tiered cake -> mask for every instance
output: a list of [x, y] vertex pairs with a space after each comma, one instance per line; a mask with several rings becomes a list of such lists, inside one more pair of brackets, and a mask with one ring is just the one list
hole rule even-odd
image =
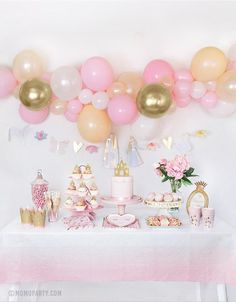
[[130, 199], [133, 195], [133, 180], [132, 176], [129, 176], [129, 169], [127, 165], [121, 160], [118, 164], [115, 169], [115, 176], [112, 177], [112, 187], [111, 189], [112, 197], [119, 199]]

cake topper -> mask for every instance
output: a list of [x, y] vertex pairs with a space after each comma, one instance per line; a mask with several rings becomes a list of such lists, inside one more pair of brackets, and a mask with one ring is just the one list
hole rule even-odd
[[129, 169], [126, 163], [122, 160], [117, 164], [117, 165], [114, 170], [114, 172], [115, 176], [129, 176]]

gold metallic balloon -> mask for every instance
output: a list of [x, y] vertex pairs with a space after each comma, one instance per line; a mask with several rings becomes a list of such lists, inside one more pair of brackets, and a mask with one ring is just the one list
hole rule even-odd
[[168, 110], [171, 105], [172, 102], [171, 95], [168, 89], [163, 86], [159, 84], [149, 84], [140, 90], [136, 99], [138, 111], [145, 116], [152, 118], [157, 118], [163, 115]]
[[19, 98], [23, 105], [30, 109], [31, 110], [37, 111], [42, 109], [48, 106], [52, 95], [52, 92], [50, 86], [46, 83], [42, 81], [37, 79], [32, 79], [34, 80], [27, 81], [24, 83], [22, 85], [19, 92]]

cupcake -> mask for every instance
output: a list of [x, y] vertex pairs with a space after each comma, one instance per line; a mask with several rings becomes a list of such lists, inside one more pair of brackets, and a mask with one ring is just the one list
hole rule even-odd
[[90, 203], [92, 207], [93, 208], [97, 208], [98, 207], [98, 203], [96, 199], [97, 198], [92, 198], [90, 202]]
[[73, 206], [73, 202], [71, 198], [69, 197], [70, 198], [66, 199], [64, 203], [65, 207], [70, 208], [74, 207]]
[[173, 198], [172, 193], [165, 193], [164, 196], [164, 201], [167, 202], [172, 202], [173, 200]]
[[159, 193], [156, 193], [155, 196], [155, 200], [156, 202], [160, 202], [164, 201], [163, 198], [163, 194]]
[[73, 180], [72, 180], [69, 185], [68, 188], [68, 190], [76, 190], [76, 186]]
[[84, 199], [80, 199], [76, 204], [75, 206], [76, 210], [82, 211], [83, 209], [84, 211], [87, 206], [86, 203]]
[[83, 172], [83, 178], [86, 179], [91, 178], [92, 177], [92, 173], [90, 165], [86, 165], [85, 168], [85, 170]]
[[92, 196], [96, 196], [98, 193], [98, 189], [95, 183], [93, 183], [89, 188], [89, 190]]
[[78, 189], [79, 196], [81, 197], [85, 197], [87, 194], [87, 188], [85, 184], [83, 183], [81, 183]]
[[80, 174], [80, 172], [81, 174], [80, 169], [78, 165], [76, 165], [73, 170], [72, 174]]

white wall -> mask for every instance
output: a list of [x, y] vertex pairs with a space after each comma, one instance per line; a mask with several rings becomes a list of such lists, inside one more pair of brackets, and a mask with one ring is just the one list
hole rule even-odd
[[[0, 1], [0, 64], [11, 64], [16, 53], [25, 48], [33, 48], [44, 56], [49, 71], [61, 65], [68, 64], [80, 65], [86, 58], [95, 55], [105, 56], [112, 64], [116, 73], [132, 70], [142, 71], [146, 63], [151, 59], [158, 58], [169, 60], [176, 67], [188, 67], [192, 56], [196, 50], [204, 46], [215, 45], [226, 51], [236, 40], [235, 2], [195, 1], [164, 2], [142, 1]], [[80, 140], [75, 124], [71, 124], [61, 117], [51, 115], [47, 121], [41, 125], [31, 127], [31, 132], [24, 141], [17, 139], [8, 144], [7, 133], [10, 126], [22, 127], [26, 124], [18, 116], [18, 101], [12, 97], [0, 102], [0, 205], [0, 224], [4, 224], [10, 216], [16, 215], [19, 207], [30, 203], [30, 182], [34, 177], [36, 168], [42, 168], [45, 176], [53, 187], [63, 191], [67, 184], [66, 177], [77, 160], [81, 162], [90, 162], [94, 169], [100, 190], [105, 193], [109, 193], [109, 188], [103, 180], [109, 180], [112, 171], [102, 169], [102, 149], [96, 154], [90, 155], [83, 151], [76, 156], [70, 147], [65, 155], [55, 155], [49, 151], [48, 141], [38, 142], [31, 137], [35, 131], [43, 129], [51, 136], [61, 140]], [[192, 138], [194, 148], [190, 156], [192, 162], [201, 178], [207, 182], [211, 205], [215, 207], [218, 215], [223, 217], [236, 227], [234, 208], [235, 201], [234, 188], [236, 143], [235, 145], [236, 116], [226, 119], [216, 119], [209, 116], [194, 104], [186, 109], [180, 109], [174, 114], [160, 120], [160, 127], [158, 131], [158, 138], [170, 135], [174, 137], [199, 129], [206, 129], [210, 131], [209, 137], [205, 139]], [[157, 152], [141, 152], [145, 162], [143, 166], [134, 170], [136, 193], [143, 195], [150, 191], [167, 189], [153, 173], [152, 164], [163, 156], [170, 157], [174, 154], [174, 150], [169, 151], [161, 147]], [[129, 127], [117, 130], [120, 141], [121, 153], [125, 154], [129, 131]], [[185, 189], [185, 196], [191, 189]]]

